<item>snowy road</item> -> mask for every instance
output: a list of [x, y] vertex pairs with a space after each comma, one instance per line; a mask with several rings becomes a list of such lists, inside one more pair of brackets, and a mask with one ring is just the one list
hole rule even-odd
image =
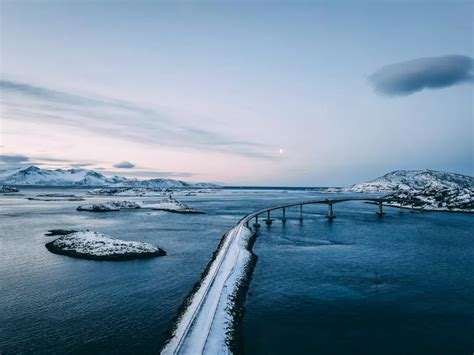
[[236, 289], [240, 278], [250, 257], [250, 253], [246, 249], [246, 245], [251, 232], [241, 223], [227, 233], [224, 243], [197, 291], [194, 295], [189, 305], [183, 314], [170, 341], [163, 350], [161, 354], [177, 354], [228, 353], [229, 351], [225, 343], [226, 331], [232, 320], [227, 311], [232, 302], [230, 297]]

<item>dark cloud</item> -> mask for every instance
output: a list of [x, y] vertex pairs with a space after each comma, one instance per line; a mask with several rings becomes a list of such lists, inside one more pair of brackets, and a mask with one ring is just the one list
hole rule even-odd
[[29, 161], [29, 159], [27, 156], [21, 155], [0, 155], [0, 162], [4, 163], [5, 164], [15, 164], [24, 163]]
[[385, 66], [370, 76], [369, 79], [375, 90], [381, 94], [395, 96], [406, 96], [425, 89], [439, 89], [467, 82], [473, 82], [474, 76], [473, 77], [474, 60], [470, 57], [459, 55], [449, 55], [445, 56], [421, 58]]
[[119, 163], [113, 165], [113, 167], [117, 168], [126, 169], [130, 169], [135, 167], [135, 164], [132, 163], [127, 161], [123, 161]]
[[255, 142], [240, 140], [224, 134], [205, 129], [180, 125], [180, 118], [129, 102], [96, 96], [86, 96], [8, 80], [0, 80], [4, 118], [8, 119], [32, 122], [48, 123], [86, 130], [100, 135], [128, 140], [153, 145], [168, 146], [225, 153], [261, 159], [274, 159], [274, 147], [269, 147]]

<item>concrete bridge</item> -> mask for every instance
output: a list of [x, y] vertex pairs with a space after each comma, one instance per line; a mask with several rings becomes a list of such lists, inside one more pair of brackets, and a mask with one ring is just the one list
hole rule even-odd
[[273, 220], [271, 217], [271, 212], [281, 210], [280, 220], [284, 223], [287, 219], [286, 214], [287, 209], [294, 207], [299, 208], [299, 214], [298, 219], [302, 221], [303, 219], [303, 206], [313, 204], [323, 204], [327, 205], [327, 214], [326, 216], [330, 221], [336, 217], [334, 213], [334, 205], [340, 203], [358, 201], [366, 202], [376, 204], [377, 206], [376, 214], [379, 216], [384, 216], [383, 207], [383, 203], [391, 203], [395, 202], [398, 203], [401, 211], [404, 205], [408, 205], [410, 201], [396, 198], [382, 198], [358, 197], [352, 198], [348, 197], [348, 198], [323, 199], [299, 201], [261, 209], [250, 214], [243, 218], [240, 223], [244, 222], [248, 228], [251, 220], [254, 219], [253, 226], [258, 228], [260, 226], [259, 221], [259, 217], [262, 216], [266, 217], [264, 220], [267, 225], [272, 224]]

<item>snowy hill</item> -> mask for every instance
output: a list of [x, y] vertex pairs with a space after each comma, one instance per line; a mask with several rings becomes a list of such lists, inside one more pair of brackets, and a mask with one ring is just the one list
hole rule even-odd
[[349, 192], [360, 192], [364, 193], [379, 192], [389, 194], [385, 197], [405, 200], [409, 206], [416, 209], [446, 211], [453, 211], [474, 212], [474, 178], [466, 175], [428, 170], [399, 170], [387, 174], [374, 180], [364, 183], [356, 184], [346, 190]]
[[351, 192], [391, 192], [399, 190], [421, 190], [429, 188], [437, 190], [444, 189], [468, 189], [474, 187], [474, 178], [469, 176], [453, 173], [443, 172], [431, 170], [397, 170], [384, 175], [383, 176], [368, 182], [356, 184], [347, 189]]
[[108, 177], [100, 173], [93, 170], [83, 169], [56, 169], [52, 170], [46, 169], [41, 169], [35, 166], [31, 166], [12, 170], [0, 171], [0, 183], [11, 185], [56, 186], [123, 186], [142, 187], [165, 188], [200, 187], [218, 187], [217, 185], [200, 183], [196, 184], [188, 183], [183, 181], [168, 179], [152, 179], [146, 180], [130, 179], [118, 176]]

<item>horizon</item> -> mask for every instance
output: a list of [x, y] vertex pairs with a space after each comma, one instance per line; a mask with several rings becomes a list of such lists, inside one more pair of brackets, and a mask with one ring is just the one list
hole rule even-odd
[[0, 169], [32, 165], [48, 168], [86, 168], [108, 174], [144, 179], [165, 178], [239, 186], [281, 186], [292, 187], [345, 186], [373, 179], [395, 170], [437, 170], [472, 176], [474, 167], [473, 86], [472, 3], [431, 2], [375, 3], [348, 1], [342, 6], [328, 2], [308, 3], [175, 3], [91, 2], [84, 3], [3, 1], [2, 5], [1, 102], [1, 140]]
[[[300, 189], [323, 188], [344, 188], [361, 183], [370, 182], [394, 173], [397, 172], [417, 172], [422, 173], [426, 172], [445, 173], [453, 174], [468, 177], [473, 177], [470, 175], [460, 174], [451, 172], [441, 171], [430, 169], [415, 169], [411, 170], [403, 169], [389, 171], [382, 175], [363, 181], [354, 182], [347, 185], [262, 185], [249, 185], [244, 184], [240, 185], [228, 184], [211, 181], [200, 181], [192, 182], [185, 179], [179, 179], [168, 177], [164, 177], [142, 178], [122, 176], [119, 174], [113, 174], [80, 167], [61, 168], [57, 167], [49, 169], [44, 169], [38, 166], [32, 164], [14, 168], [13, 170], [22, 170], [34, 167], [43, 170], [62, 171], [66, 170], [89, 171], [98, 172], [107, 178], [114, 177], [124, 177], [128, 179], [145, 180], [154, 179], [161, 180], [159, 179], [167, 180], [182, 181], [186, 183], [205, 183], [218, 185], [219, 188], [253, 188], [274, 189], [278, 189], [282, 188], [287, 189]], [[14, 186], [57, 187], [59, 188], [63, 186], [57, 185], [12, 185]], [[3, 171], [9, 171], [7, 170], [0, 170], [0, 174]]]

